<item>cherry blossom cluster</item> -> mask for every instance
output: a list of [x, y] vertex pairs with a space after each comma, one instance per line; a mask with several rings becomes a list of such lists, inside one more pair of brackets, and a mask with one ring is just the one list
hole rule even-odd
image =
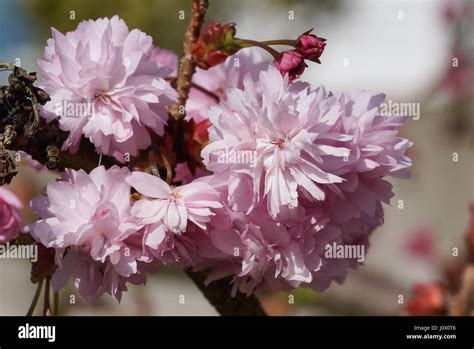
[[[199, 67], [193, 78], [193, 87], [186, 105], [187, 120], [210, 128], [201, 153], [203, 166], [193, 170], [185, 163], [179, 163], [174, 170], [174, 182], [166, 181], [142, 168], [97, 166], [91, 173], [66, 169], [61, 180], [48, 184], [45, 195], [32, 200], [32, 207], [40, 218], [24, 229], [39, 243], [55, 251], [56, 270], [53, 277], [53, 288], [58, 292], [71, 277], [83, 298], [93, 301], [106, 292], [119, 300], [128, 283], [144, 284], [147, 273], [157, 271], [162, 264], [209, 271], [207, 283], [226, 278], [232, 286], [234, 296], [238, 291], [249, 295], [258, 290], [290, 290], [302, 286], [323, 292], [333, 281], [342, 282], [350, 268], [356, 268], [361, 262], [349, 256], [335, 257], [326, 253], [328, 246], [368, 246], [370, 234], [383, 223], [383, 203], [389, 203], [394, 194], [386, 176], [406, 178], [411, 161], [405, 154], [412, 143], [397, 134], [407, 117], [384, 115], [378, 109], [386, 96], [365, 91], [335, 94], [296, 79], [301, 73], [305, 59], [318, 62], [326, 41], [306, 32], [293, 42], [294, 49], [279, 54], [273, 63], [262, 60], [256, 47], [245, 40], [235, 38], [234, 25], [212, 25], [198, 42], [195, 51]], [[54, 30], [41, 62], [42, 85], [52, 98], [40, 112], [47, 121], [58, 119], [61, 128], [70, 133], [62, 149], [76, 152], [81, 140], [90, 141], [101, 154], [136, 154], [150, 146], [153, 137], [163, 136], [169, 107], [177, 102], [177, 95], [170, 83], [177, 74], [177, 58], [173, 53], [154, 46], [150, 37], [137, 30], [130, 31], [120, 18], [83, 21], [75, 31], [64, 35]], [[70, 115], [60, 108], [65, 102], [92, 103], [91, 114]]]

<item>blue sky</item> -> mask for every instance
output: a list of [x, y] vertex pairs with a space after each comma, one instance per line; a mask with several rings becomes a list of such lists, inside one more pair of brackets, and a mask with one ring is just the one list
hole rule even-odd
[[14, 0], [0, 0], [0, 55], [1, 59], [5, 59], [2, 55], [18, 46], [27, 43], [28, 39], [28, 33], [27, 22], [22, 14], [21, 4], [20, 1]]

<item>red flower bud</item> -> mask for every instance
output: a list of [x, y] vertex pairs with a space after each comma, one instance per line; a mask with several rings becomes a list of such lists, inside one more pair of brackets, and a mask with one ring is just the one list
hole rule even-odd
[[299, 77], [304, 71], [307, 66], [304, 61], [303, 55], [298, 52], [294, 50], [285, 51], [280, 54], [277, 59], [275, 59], [274, 63], [277, 68], [283, 76], [288, 74], [290, 82]]
[[237, 52], [241, 47], [235, 42], [234, 38], [236, 30], [235, 29], [235, 23], [230, 23], [223, 25], [220, 22], [212, 21], [203, 29], [199, 38], [195, 44], [193, 49], [193, 53], [196, 64], [202, 69], [206, 69], [224, 62], [227, 57]]
[[219, 50], [212, 50], [214, 51], [209, 51], [207, 54], [206, 64], [208, 67], [212, 67], [219, 64], [223, 63], [231, 54], [225, 51]]
[[320, 63], [319, 58], [323, 52], [326, 45], [326, 39], [320, 38], [312, 34], [302, 34], [297, 40], [296, 49], [304, 58], [315, 62]]

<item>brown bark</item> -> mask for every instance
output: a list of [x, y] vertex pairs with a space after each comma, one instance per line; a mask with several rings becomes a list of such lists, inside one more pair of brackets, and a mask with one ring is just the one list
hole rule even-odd
[[192, 9], [191, 20], [186, 31], [183, 46], [183, 55], [180, 62], [178, 77], [176, 83], [176, 87], [179, 97], [179, 103], [170, 108], [170, 112], [174, 120], [179, 122], [184, 119], [185, 115], [184, 107], [188, 98], [191, 85], [192, 78], [195, 72], [196, 67], [193, 57], [193, 48], [195, 43], [199, 37], [202, 26], [204, 22], [204, 18], [208, 7], [208, 0], [193, 0]]
[[[67, 132], [63, 131], [59, 128], [57, 120], [47, 123], [42, 118], [38, 128], [31, 138], [25, 135], [19, 135], [11, 146], [7, 147], [11, 150], [16, 151], [23, 151], [31, 155], [33, 159], [44, 165], [47, 164], [48, 157], [47, 156], [47, 147], [53, 145], [60, 149], [64, 141], [67, 137]], [[96, 153], [92, 144], [87, 141], [82, 141], [78, 152], [74, 154], [66, 152], [61, 152], [59, 156], [59, 164], [57, 168], [59, 170], [66, 168], [71, 168], [77, 170], [82, 169], [88, 172], [98, 166], [100, 156]], [[103, 155], [101, 162], [105, 167], [110, 167], [117, 163], [113, 157]]]

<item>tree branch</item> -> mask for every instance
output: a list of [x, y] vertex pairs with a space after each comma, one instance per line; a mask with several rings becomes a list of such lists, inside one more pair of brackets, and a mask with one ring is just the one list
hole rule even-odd
[[201, 29], [208, 6], [208, 0], [193, 0], [192, 9], [191, 20], [185, 33], [185, 35], [183, 47], [184, 53], [180, 61], [180, 64], [176, 87], [179, 97], [179, 103], [170, 108], [170, 113], [175, 121], [180, 121], [184, 119], [185, 115], [184, 107], [188, 98], [191, 85], [192, 78], [195, 72], [196, 67], [193, 57], [193, 48], [195, 43], [199, 37]]
[[238, 292], [235, 297], [231, 297], [231, 289], [228, 279], [217, 280], [213, 282], [206, 287], [204, 283], [207, 277], [207, 272], [193, 272], [187, 269], [187, 274], [194, 282], [202, 292], [207, 299], [216, 309], [223, 316], [267, 316], [255, 294], [248, 297], [243, 294]]
[[[8, 149], [15, 151], [23, 151], [31, 155], [33, 159], [46, 166], [48, 163], [48, 154], [47, 150], [48, 146], [56, 146], [59, 150], [67, 137], [68, 133], [60, 129], [57, 120], [48, 123], [42, 118], [35, 133], [30, 138], [24, 134], [18, 136]], [[78, 170], [82, 169], [88, 173], [98, 165], [99, 157], [92, 144], [86, 140], [82, 140], [78, 152], [71, 154], [67, 152], [61, 152], [59, 156], [59, 165], [54, 169], [61, 170], [68, 168]], [[113, 157], [103, 155], [101, 164], [108, 168], [118, 163]]]

